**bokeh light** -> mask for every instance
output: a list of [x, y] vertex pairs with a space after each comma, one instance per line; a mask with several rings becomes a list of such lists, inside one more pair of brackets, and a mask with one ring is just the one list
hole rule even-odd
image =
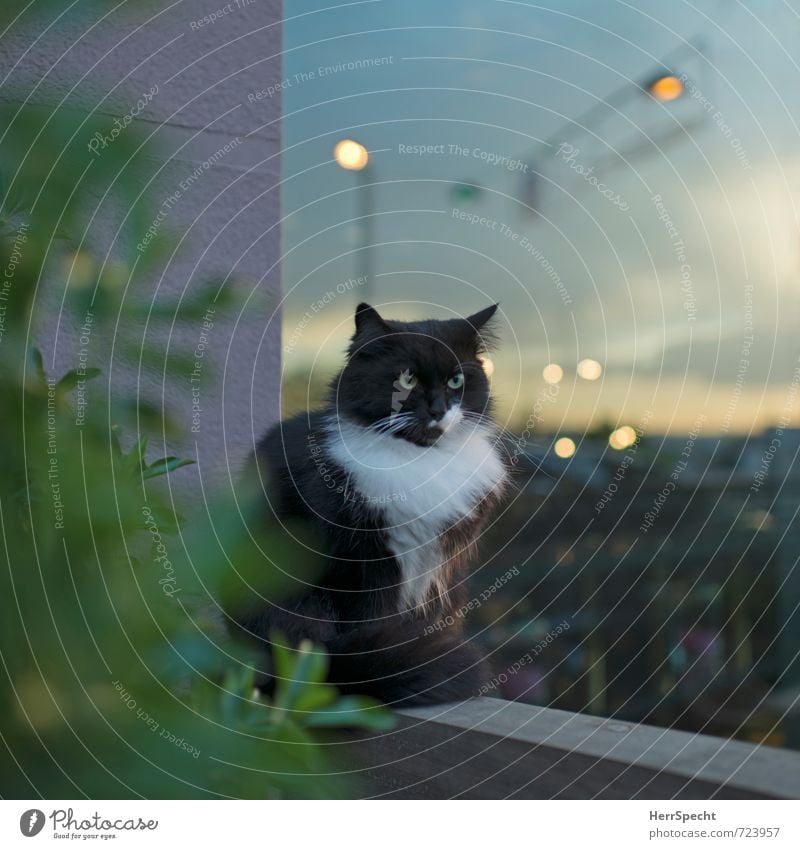
[[563, 379], [563, 369], [557, 364], [551, 363], [543, 368], [542, 375], [545, 381], [549, 384], [557, 384]]
[[649, 90], [652, 96], [656, 99], [663, 102], [670, 102], [680, 97], [684, 90], [684, 85], [679, 77], [672, 75], [665, 75], [651, 82], [649, 86]]
[[333, 153], [334, 158], [338, 165], [347, 170], [354, 170], [358, 171], [364, 169], [367, 165], [369, 161], [369, 155], [367, 150], [362, 144], [350, 139], [345, 139], [338, 142], [335, 147]]
[[629, 425], [625, 425], [618, 428], [611, 433], [609, 437], [609, 443], [611, 447], [617, 450], [622, 450], [631, 446], [635, 443], [638, 437], [635, 429]]
[[593, 359], [583, 359], [578, 364], [577, 369], [577, 373], [580, 378], [590, 381], [598, 379], [601, 375], [603, 370], [601, 364], [597, 361]]
[[570, 458], [575, 454], [576, 448], [575, 442], [570, 437], [562, 437], [557, 440], [554, 445], [554, 451], [557, 456], [564, 459]]

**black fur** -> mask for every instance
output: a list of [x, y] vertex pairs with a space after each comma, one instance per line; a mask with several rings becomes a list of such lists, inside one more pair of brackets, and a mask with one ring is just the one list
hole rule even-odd
[[[469, 516], [443, 531], [440, 541], [445, 557], [444, 575], [447, 593], [432, 593], [425, 604], [413, 610], [399, 610], [401, 569], [387, 547], [381, 505], [367, 502], [354, 488], [345, 471], [326, 454], [327, 425], [342, 420], [380, 429], [398, 405], [398, 391], [402, 398], [403, 426], [392, 431], [395, 438], [423, 446], [433, 446], [442, 432], [429, 424], [457, 399], [470, 420], [486, 424], [490, 414], [489, 384], [479, 359], [490, 338], [487, 324], [497, 309], [494, 305], [464, 320], [402, 322], [383, 319], [373, 308], [361, 303], [355, 315], [356, 328], [343, 369], [332, 382], [326, 409], [297, 416], [272, 428], [259, 443], [253, 462], [265, 487], [269, 515], [279, 518], [299, 517], [312, 524], [324, 540], [327, 566], [315, 586], [300, 588], [288, 601], [259, 607], [237, 618], [247, 632], [268, 646], [271, 634], [280, 631], [292, 645], [305, 637], [324, 645], [332, 658], [329, 680], [343, 691], [372, 695], [392, 705], [450, 701], [475, 695], [485, 678], [480, 654], [463, 635], [462, 616], [446, 617], [467, 603], [464, 572], [489, 510], [498, 502], [500, 492], [490, 492]], [[411, 372], [419, 382], [409, 391], [398, 385], [398, 374]], [[463, 372], [464, 384], [456, 390], [446, 384], [455, 372]], [[267, 671], [262, 687], [270, 689]]]

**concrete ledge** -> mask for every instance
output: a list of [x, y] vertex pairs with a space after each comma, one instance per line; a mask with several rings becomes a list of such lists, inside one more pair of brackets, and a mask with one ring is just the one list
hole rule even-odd
[[369, 737], [363, 734], [353, 746], [354, 756], [365, 772], [365, 795], [374, 798], [508, 798], [531, 799], [556, 798], [663, 799], [800, 798], [800, 753], [701, 735], [480, 697], [463, 703], [398, 711], [399, 726], [390, 733]]

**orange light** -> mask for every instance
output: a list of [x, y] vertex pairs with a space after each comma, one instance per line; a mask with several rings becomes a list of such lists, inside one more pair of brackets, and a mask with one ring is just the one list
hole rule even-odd
[[552, 385], [557, 384], [563, 379], [563, 370], [559, 364], [551, 363], [543, 368], [542, 374], [544, 379], [547, 383]]
[[684, 85], [679, 77], [672, 75], [666, 75], [656, 79], [649, 84], [649, 93], [656, 99], [663, 102], [669, 102], [675, 100], [683, 94], [684, 90]]
[[586, 380], [591, 381], [598, 379], [602, 373], [602, 366], [598, 361], [591, 359], [583, 359], [578, 363], [577, 372], [579, 377]]
[[350, 139], [345, 139], [338, 142], [335, 147], [333, 153], [334, 158], [338, 165], [347, 170], [353, 170], [358, 171], [362, 170], [367, 166], [369, 159], [369, 155], [367, 150], [362, 144]]
[[571, 457], [575, 454], [576, 448], [575, 442], [570, 438], [566, 437], [562, 437], [555, 442], [554, 447], [554, 451], [559, 458], [566, 459]]
[[627, 424], [611, 432], [609, 439], [609, 443], [611, 447], [617, 450], [623, 450], [631, 446], [636, 442], [638, 435], [635, 429]]

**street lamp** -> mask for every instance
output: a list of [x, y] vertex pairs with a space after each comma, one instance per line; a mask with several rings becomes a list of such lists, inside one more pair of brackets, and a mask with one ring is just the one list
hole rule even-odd
[[344, 170], [358, 172], [360, 185], [358, 214], [361, 236], [361, 242], [359, 254], [359, 277], [364, 278], [357, 296], [359, 300], [369, 302], [372, 283], [371, 255], [373, 238], [373, 195], [370, 170], [368, 167], [370, 159], [368, 151], [364, 145], [352, 139], [341, 139], [335, 146], [333, 152], [334, 161]]
[[677, 99], [683, 94], [685, 87], [683, 81], [678, 77], [672, 74], [667, 74], [656, 77], [648, 82], [646, 88], [653, 98], [662, 102], [669, 102]]
[[343, 139], [336, 144], [333, 153], [335, 161], [346, 170], [362, 171], [369, 164], [369, 155], [367, 149], [359, 143], [350, 139]]
[[[551, 151], [558, 148], [569, 139], [592, 128], [595, 122], [602, 119], [611, 109], [618, 110], [624, 105], [645, 93], [661, 103], [677, 100], [685, 91], [685, 77], [680, 77], [666, 69], [680, 67], [687, 56], [704, 55], [704, 46], [701, 40], [691, 40], [678, 46], [659, 61], [659, 70], [650, 72], [643, 80], [627, 82], [566, 123], [544, 141], [544, 146]], [[522, 182], [522, 201], [531, 212], [537, 212], [539, 181], [537, 166], [537, 153], [526, 158], [529, 165]]]

